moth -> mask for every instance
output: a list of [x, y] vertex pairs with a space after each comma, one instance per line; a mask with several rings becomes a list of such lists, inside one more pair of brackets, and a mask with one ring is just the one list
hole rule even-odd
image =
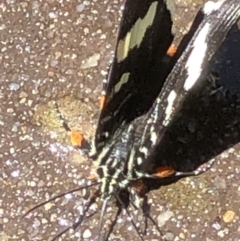
[[[108, 240], [118, 217], [124, 209], [130, 218], [132, 216], [128, 211], [128, 206], [140, 207], [136, 201], [144, 191], [144, 179], [160, 179], [172, 176], [178, 176], [197, 175], [209, 169], [213, 163], [207, 163], [191, 172], [179, 172], [168, 166], [155, 167], [152, 165], [155, 155], [167, 129], [180, 109], [187, 95], [204, 80], [213, 62], [213, 58], [231, 27], [240, 18], [240, 7], [239, 0], [222, 0], [215, 2], [209, 1], [200, 10], [191, 29], [193, 33], [180, 47], [176, 54], [171, 59], [167, 54], [174, 37], [171, 32], [172, 24], [171, 15], [164, 0], [126, 0], [119, 32], [113, 62], [108, 75], [108, 80], [104, 82], [105, 88], [100, 117], [90, 156], [95, 164], [98, 177], [90, 185], [77, 188], [66, 193], [71, 193], [77, 190], [86, 189], [96, 186], [96, 191], [92, 193], [85, 207], [83, 213], [75, 224], [60, 233], [51, 240], [55, 240], [70, 229], [75, 229], [83, 223], [85, 218], [89, 218], [96, 213], [90, 213], [91, 206], [100, 199], [103, 203], [100, 216], [98, 240]], [[111, 199], [115, 199], [118, 209], [116, 215], [107, 233], [103, 234], [104, 215]], [[140, 239], [144, 240], [142, 233], [132, 220], [131, 222]], [[33, 210], [57, 198], [53, 197], [49, 200], [36, 206], [27, 212], [24, 216]], [[148, 213], [145, 217], [154, 223]], [[56, 197], [64, 197], [65, 193]]]

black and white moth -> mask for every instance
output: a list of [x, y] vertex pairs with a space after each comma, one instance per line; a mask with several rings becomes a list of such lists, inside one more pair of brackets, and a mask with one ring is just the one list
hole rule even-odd
[[[74, 225], [68, 228], [51, 240], [55, 240], [71, 228], [77, 228], [89, 214], [90, 206], [100, 198], [103, 202], [100, 219], [98, 240], [107, 240], [116, 220], [116, 218], [105, 237], [101, 235], [104, 216], [105, 211], [110, 199], [115, 198], [118, 205], [117, 218], [123, 209], [127, 210], [129, 204], [135, 205], [130, 194], [135, 182], [144, 179], [163, 178], [167, 176], [195, 175], [207, 170], [212, 163], [203, 168], [201, 167], [191, 173], [184, 173], [171, 170], [166, 174], [162, 173], [162, 168], [149, 170], [154, 155], [159, 144], [164, 137], [164, 134], [189, 92], [203, 81], [212, 63], [214, 56], [230, 28], [240, 16], [240, 7], [239, 0], [221, 0], [217, 2], [207, 2], [198, 14], [203, 16], [201, 21], [192, 37], [176, 63], [174, 59], [166, 61], [166, 53], [173, 40], [171, 32], [172, 23], [170, 14], [164, 0], [127, 0], [125, 6], [119, 32], [114, 59], [106, 85], [106, 100], [100, 116], [91, 156], [97, 167], [98, 179], [88, 186], [77, 188], [76, 190], [99, 185], [97, 191], [93, 193], [84, 209], [84, 213]], [[133, 222], [132, 223], [142, 241], [143, 239], [140, 232]], [[54, 199], [55, 197], [37, 206], [38, 207]], [[27, 214], [33, 210], [32, 208]]]
[[[203, 19], [186, 48], [168, 76], [162, 88], [160, 83], [161, 90], [158, 96], [154, 100], [154, 102], [146, 113], [148, 107], [143, 100], [137, 104], [134, 101], [140, 94], [142, 98], [146, 94], [142, 89], [138, 90], [139, 85], [144, 88], [148, 88], [143, 84], [152, 85], [152, 79], [145, 75], [143, 81], [138, 81], [141, 77], [135, 73], [135, 65], [129, 71], [127, 66], [123, 71], [118, 71], [114, 68], [121, 68], [121, 64], [123, 60], [129, 61], [128, 57], [138, 49], [138, 44], [136, 39], [131, 39], [131, 36], [140, 38], [145, 26], [152, 25], [152, 20], [158, 11], [158, 7], [162, 5], [161, 9], [166, 8], [164, 1], [153, 1], [149, 2], [148, 10], [142, 21], [141, 33], [136, 34], [134, 28], [136, 24], [121, 38], [121, 29], [116, 49], [116, 53], [108, 85], [106, 106], [101, 115], [99, 121], [98, 129], [95, 140], [95, 153], [91, 155], [97, 164], [97, 170], [100, 180], [100, 187], [102, 199], [106, 200], [119, 191], [126, 189], [130, 184], [132, 180], [144, 178], [157, 178], [159, 173], [149, 173], [144, 169], [151, 159], [169, 124], [180, 107], [185, 97], [198, 83], [204, 79], [212, 63], [213, 57], [231, 27], [238, 20], [240, 13], [239, 11], [240, 7], [238, 1], [228, 0], [215, 2], [207, 2], [202, 9]], [[133, 121], [132, 119], [131, 110], [135, 107], [135, 113]], [[136, 62], [140, 65], [144, 61], [144, 57]], [[147, 17], [149, 12], [151, 12], [151, 20]], [[117, 122], [117, 128], [111, 129]], [[177, 172], [173, 175], [185, 175]], [[117, 82], [114, 75], [117, 75]], [[200, 170], [196, 170], [196, 175]], [[113, 110], [110, 108], [114, 105]], [[142, 40], [144, 41], [145, 34]], [[134, 102], [133, 106], [130, 105]]]

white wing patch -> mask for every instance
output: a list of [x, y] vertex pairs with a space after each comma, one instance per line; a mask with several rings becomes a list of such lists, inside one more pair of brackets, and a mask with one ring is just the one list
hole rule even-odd
[[188, 76], [184, 84], [184, 90], [189, 91], [193, 86], [196, 82], [200, 76], [202, 71], [202, 66], [204, 59], [206, 55], [207, 45], [206, 41], [209, 33], [210, 28], [210, 24], [208, 22], [199, 33], [198, 37], [196, 39], [193, 44], [193, 49], [185, 66], [187, 70], [188, 74]]
[[173, 108], [174, 102], [177, 96], [176, 92], [173, 90], [172, 90], [169, 95], [167, 99], [168, 103], [168, 105], [165, 112], [166, 114], [165, 118], [163, 122], [163, 125], [166, 126], [168, 125], [170, 118], [171, 115], [173, 111]]
[[212, 13], [212, 12], [217, 10], [220, 9], [220, 8], [224, 2], [224, 0], [216, 2], [210, 1], [206, 2], [203, 8], [203, 9], [204, 14], [207, 14], [208, 15]]

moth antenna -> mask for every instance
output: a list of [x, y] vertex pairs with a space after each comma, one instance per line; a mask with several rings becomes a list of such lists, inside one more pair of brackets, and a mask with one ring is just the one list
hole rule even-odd
[[97, 236], [99, 236], [99, 240], [101, 240], [101, 233], [103, 225], [104, 215], [106, 211], [107, 206], [109, 199], [111, 196], [107, 197], [103, 202], [103, 203], [101, 211], [99, 226], [99, 230], [98, 231], [99, 235]]
[[132, 226], [133, 226], [137, 233], [139, 237], [142, 241], [144, 241], [143, 237], [142, 237], [141, 233], [140, 233], [138, 228], [133, 220], [133, 219], [127, 208], [126, 206], [125, 208], [125, 205], [119, 197], [118, 195], [115, 195], [115, 197], [122, 206], [124, 210], [125, 209], [127, 214], [131, 221]]
[[43, 206], [48, 203], [58, 198], [60, 198], [68, 194], [69, 194], [79, 191], [83, 189], [89, 188], [98, 184], [98, 182], [94, 182], [94, 183], [77, 188], [71, 190], [58, 195], [53, 197], [52, 198], [37, 205], [32, 208], [25, 213], [21, 218], [22, 219], [28, 215], [28, 214], [42, 206]]

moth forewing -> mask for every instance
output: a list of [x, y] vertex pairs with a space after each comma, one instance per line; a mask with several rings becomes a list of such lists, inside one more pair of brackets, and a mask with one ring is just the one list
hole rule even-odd
[[110, 143], [115, 132], [120, 131], [120, 127], [129, 123], [149, 110], [161, 89], [166, 78], [169, 72], [169, 64], [164, 59], [167, 51], [173, 40], [173, 36], [171, 32], [172, 24], [171, 15], [164, 0], [127, 0], [124, 7], [122, 20], [120, 24], [116, 46], [115, 55], [108, 78], [105, 103], [100, 115], [94, 143], [95, 149], [95, 154], [99, 153], [107, 143]]

